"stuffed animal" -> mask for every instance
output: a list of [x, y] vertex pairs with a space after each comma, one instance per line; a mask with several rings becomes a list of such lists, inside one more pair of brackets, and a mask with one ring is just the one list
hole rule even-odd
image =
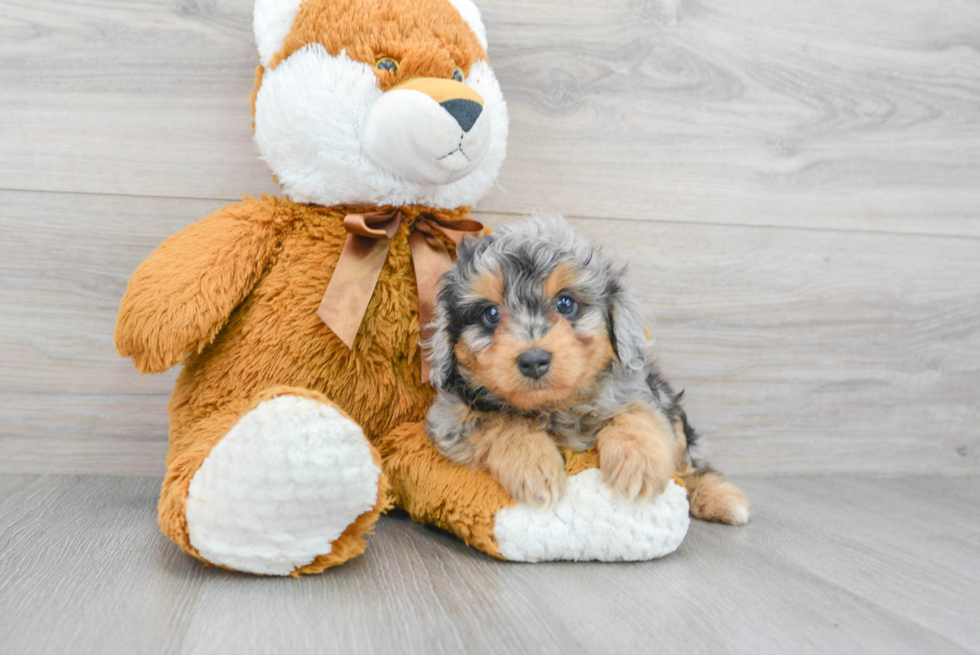
[[567, 486], [559, 503], [548, 511], [516, 503], [487, 473], [448, 463], [426, 437], [422, 421], [433, 398], [420, 345], [433, 315], [438, 277], [449, 266], [460, 236], [482, 231], [467, 211], [494, 185], [505, 154], [509, 115], [487, 55], [485, 32], [477, 8], [468, 0], [256, 0], [253, 26], [260, 60], [253, 97], [254, 142], [288, 199], [262, 195], [224, 208], [167, 239], [134, 273], [121, 303], [115, 337], [117, 348], [143, 372], [159, 372], [184, 363], [170, 405], [169, 450], [158, 515], [163, 532], [187, 553], [213, 565], [261, 575], [314, 574], [360, 554], [380, 513], [397, 504], [417, 519], [444, 528], [494, 557], [531, 561], [563, 559], [637, 560], [660, 556], [677, 549], [689, 525], [686, 491], [672, 481], [654, 502], [626, 502], [613, 495], [601, 479], [596, 452], [566, 453]]

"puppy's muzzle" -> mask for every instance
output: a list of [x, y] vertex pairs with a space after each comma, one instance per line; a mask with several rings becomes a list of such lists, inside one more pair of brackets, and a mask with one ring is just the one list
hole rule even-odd
[[547, 373], [550, 367], [552, 356], [550, 353], [542, 349], [534, 348], [526, 351], [520, 354], [517, 359], [517, 367], [524, 376], [535, 380], [539, 379]]

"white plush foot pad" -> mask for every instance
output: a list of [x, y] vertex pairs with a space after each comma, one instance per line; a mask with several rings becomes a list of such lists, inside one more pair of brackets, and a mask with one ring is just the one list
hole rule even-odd
[[686, 491], [672, 480], [661, 495], [652, 501], [626, 501], [616, 496], [604, 482], [599, 469], [588, 469], [569, 478], [563, 495], [553, 509], [540, 509], [521, 504], [500, 510], [495, 519], [495, 536], [501, 555], [509, 560], [533, 562], [564, 560], [587, 561], [641, 561], [660, 557], [675, 551], [684, 538], [690, 522]]
[[266, 400], [243, 417], [214, 448], [192, 479], [187, 500], [186, 520], [191, 544], [207, 561], [237, 570], [266, 575], [285, 575], [331, 551], [332, 544], [356, 518], [376, 505], [380, 472], [360, 427], [332, 407], [308, 398], [288, 395]]

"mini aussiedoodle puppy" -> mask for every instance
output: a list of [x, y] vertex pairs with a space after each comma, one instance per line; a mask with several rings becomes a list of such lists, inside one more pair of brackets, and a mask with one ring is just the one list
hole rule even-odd
[[575, 234], [561, 217], [517, 222], [483, 238], [463, 241], [454, 267], [443, 276], [431, 349], [432, 379], [439, 393], [427, 416], [426, 430], [438, 449], [452, 462], [485, 469], [518, 501], [544, 506], [555, 504], [562, 492], [566, 475], [561, 449], [586, 450], [595, 444], [605, 481], [625, 499], [656, 497], [675, 473], [686, 483], [693, 517], [739, 525], [749, 520], [750, 503], [740, 490], [699, 461], [691, 451], [697, 437], [680, 404], [681, 393], [674, 393], [651, 359], [640, 303], [623, 283], [625, 268]]

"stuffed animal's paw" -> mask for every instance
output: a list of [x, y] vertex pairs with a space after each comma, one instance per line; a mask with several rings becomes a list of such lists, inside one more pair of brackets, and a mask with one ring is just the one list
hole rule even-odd
[[[384, 456], [385, 468], [398, 504], [407, 510], [414, 520], [435, 525], [457, 535], [467, 543], [496, 557], [516, 561], [641, 561], [663, 556], [676, 550], [683, 540], [690, 522], [686, 490], [672, 480], [656, 499], [646, 502], [629, 502], [618, 495], [603, 481], [596, 450], [580, 453], [569, 452], [564, 474], [560, 479], [563, 490], [553, 507], [543, 508], [517, 502], [485, 466], [478, 469], [452, 463], [441, 455], [420, 423], [403, 425], [382, 439], [380, 449]], [[521, 441], [526, 448], [530, 440]]]
[[591, 468], [569, 477], [562, 497], [553, 509], [542, 509], [521, 505], [506, 507], [497, 512], [494, 529], [494, 537], [503, 558], [516, 561], [554, 561], [559, 560], [640, 561], [660, 557], [674, 551], [681, 544], [689, 525], [688, 505], [685, 490], [672, 481], [656, 499], [642, 502], [626, 501], [605, 483], [599, 470]]
[[213, 449], [191, 481], [186, 502], [186, 519], [190, 543], [206, 561], [240, 571], [270, 575], [311, 572], [325, 567], [314, 564], [337, 548], [341, 536], [360, 517], [378, 507], [381, 470], [360, 427], [335, 408], [311, 398], [283, 395], [264, 401], [243, 416]]

